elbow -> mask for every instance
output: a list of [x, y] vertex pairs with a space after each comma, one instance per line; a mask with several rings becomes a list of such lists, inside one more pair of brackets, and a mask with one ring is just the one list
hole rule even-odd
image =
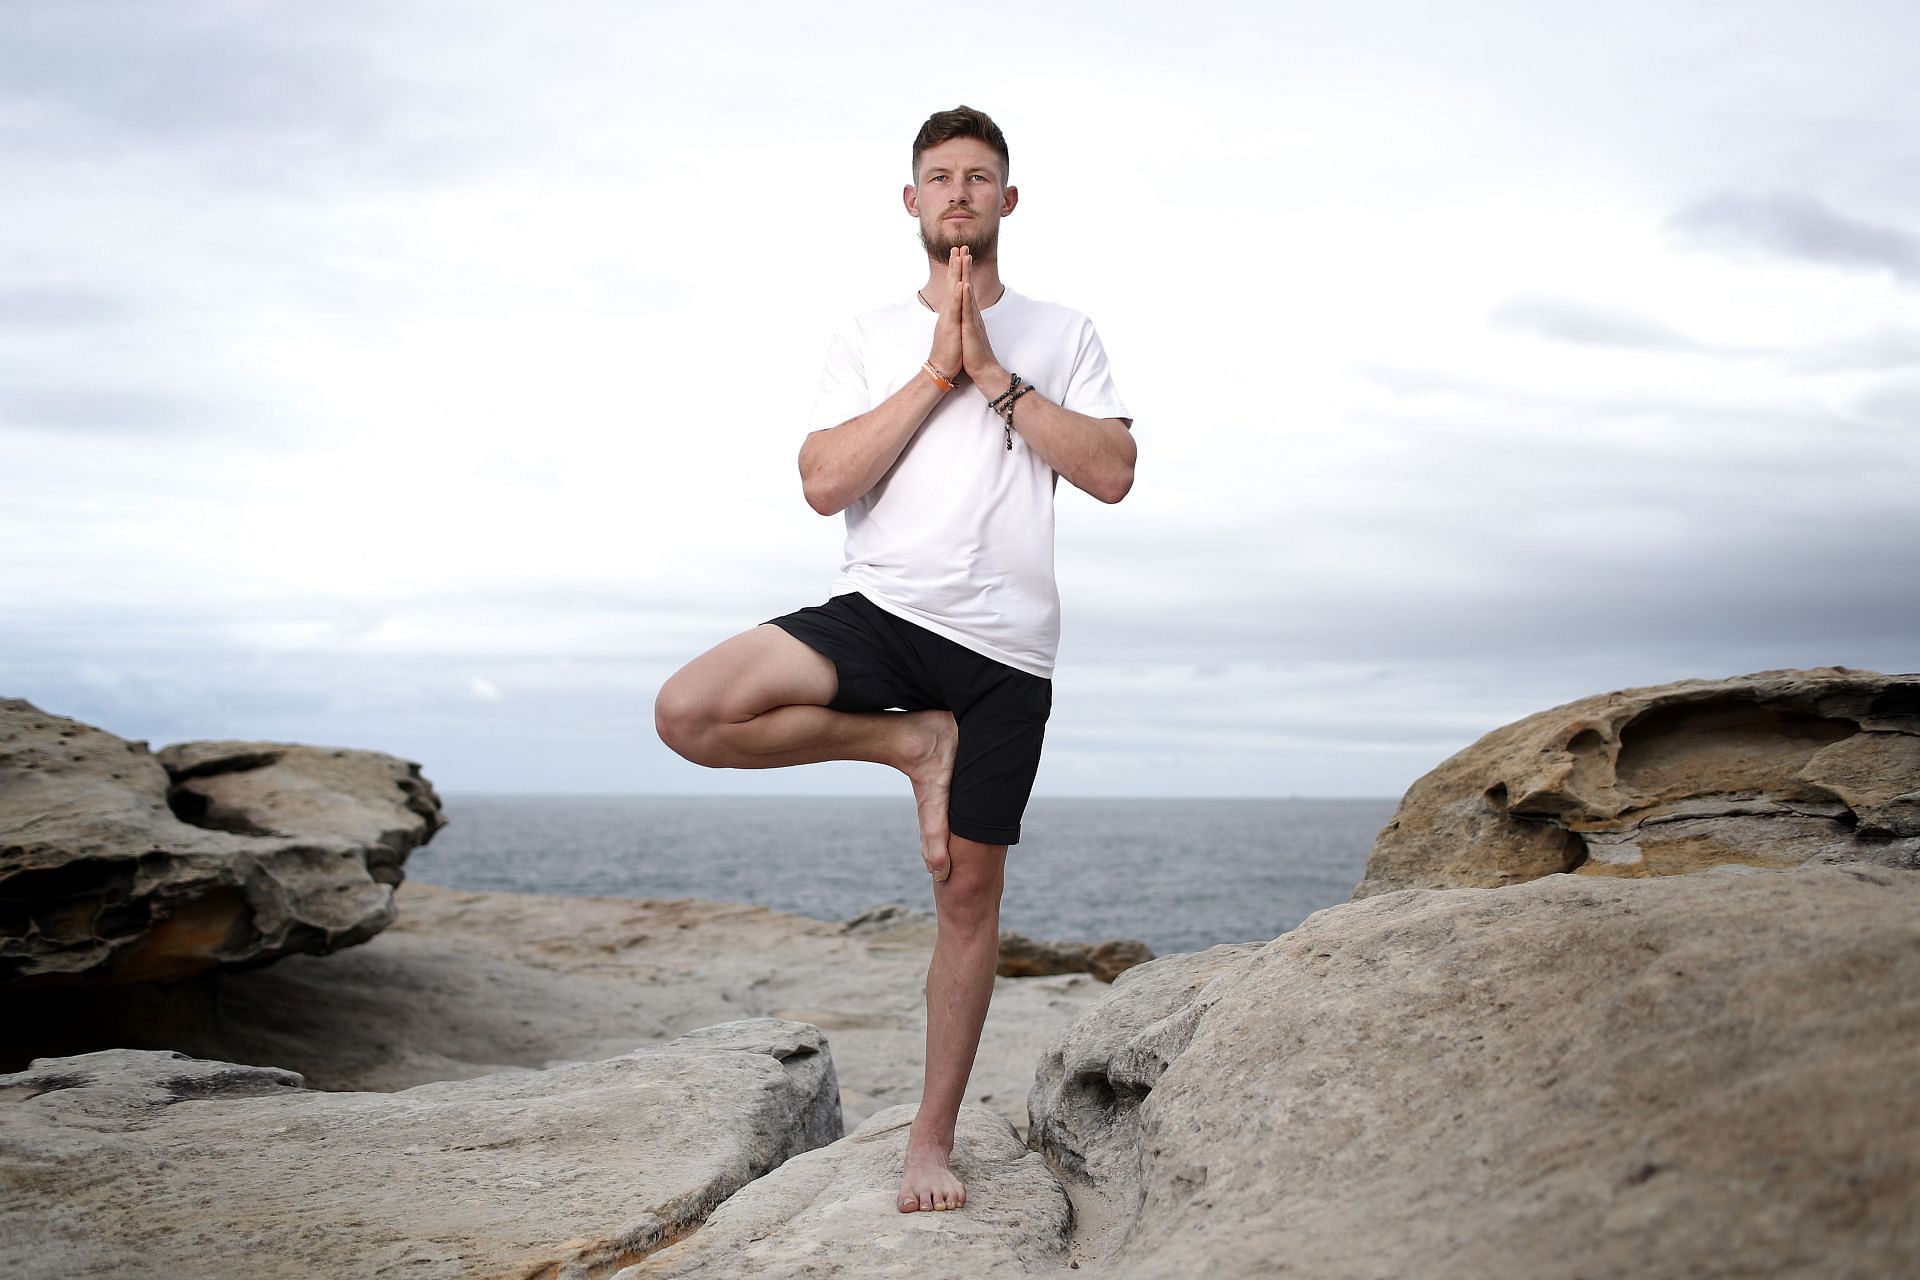
[[1103, 451], [1102, 463], [1095, 481], [1087, 490], [1100, 501], [1108, 505], [1117, 504], [1127, 496], [1133, 486], [1137, 456], [1137, 448], [1130, 433], [1130, 424], [1122, 420], [1113, 420], [1107, 424], [1113, 431], [1113, 447]]
[[802, 487], [806, 502], [815, 512], [822, 516], [831, 516], [840, 512], [847, 504], [831, 488], [815, 477], [803, 476]]
[[[799, 460], [799, 470], [804, 498], [809, 506], [821, 516], [835, 515], [847, 505], [847, 500], [836, 491], [836, 486], [832, 484], [826, 468], [807, 446], [803, 446]], [[812, 444], [813, 437], [809, 437], [808, 446]]]
[[1090, 492], [1100, 501], [1109, 505], [1116, 504], [1123, 500], [1131, 490], [1134, 479], [1134, 466], [1129, 463], [1104, 477]]

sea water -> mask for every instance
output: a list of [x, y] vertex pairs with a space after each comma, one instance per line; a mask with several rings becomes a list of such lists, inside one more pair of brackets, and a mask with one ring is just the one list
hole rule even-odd
[[[408, 861], [409, 876], [452, 887], [554, 894], [706, 899], [750, 903], [836, 922], [884, 902], [931, 910], [930, 884], [920, 861], [914, 809], [906, 797], [453, 796], [445, 799], [450, 825]], [[1363, 874], [1367, 852], [1395, 805], [1388, 799], [1111, 799], [1038, 797], [1027, 810], [1022, 842], [1009, 851], [1002, 926], [1034, 937], [1067, 940], [1140, 939], [1159, 954], [1200, 949], [1220, 942], [1269, 940], [1320, 908], [1345, 901]]]

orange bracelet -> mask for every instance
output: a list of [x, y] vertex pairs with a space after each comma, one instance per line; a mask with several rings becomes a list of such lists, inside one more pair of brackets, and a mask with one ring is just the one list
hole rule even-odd
[[929, 360], [923, 364], [923, 370], [944, 393], [951, 392], [954, 387], [953, 382], [941, 373]]

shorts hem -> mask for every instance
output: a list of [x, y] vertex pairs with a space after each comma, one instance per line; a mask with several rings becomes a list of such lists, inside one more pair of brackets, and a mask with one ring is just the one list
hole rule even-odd
[[949, 829], [952, 834], [983, 844], [1011, 846], [1018, 844], [1020, 839], [1020, 825], [1000, 826], [975, 822], [950, 814]]
[[825, 647], [820, 639], [783, 617], [772, 619], [761, 625], [772, 625], [824, 658], [833, 666], [835, 674], [835, 693], [826, 705], [831, 710], [850, 712], [861, 709], [842, 704], [842, 696], [846, 685], [839, 658]]

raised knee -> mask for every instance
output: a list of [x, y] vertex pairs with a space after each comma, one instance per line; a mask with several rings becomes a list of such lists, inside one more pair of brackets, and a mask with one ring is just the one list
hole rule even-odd
[[683, 757], [695, 763], [704, 763], [713, 716], [702, 700], [677, 681], [669, 679], [655, 699], [655, 728], [662, 742]]

